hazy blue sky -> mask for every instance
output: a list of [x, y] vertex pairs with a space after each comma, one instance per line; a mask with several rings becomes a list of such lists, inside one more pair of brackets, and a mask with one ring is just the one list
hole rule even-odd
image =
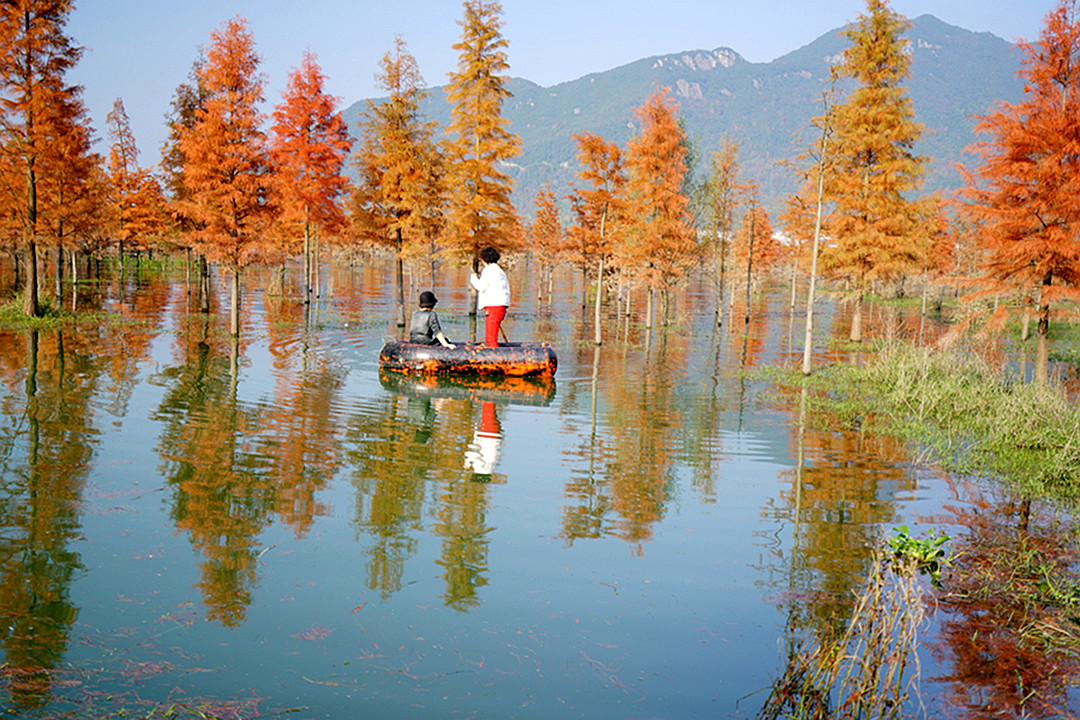
[[[200, 46], [208, 43], [211, 31], [236, 14], [248, 19], [267, 80], [265, 91], [268, 107], [279, 103], [290, 69], [298, 65], [305, 48], [315, 53], [328, 79], [328, 90], [345, 104], [379, 94], [373, 81], [378, 61], [391, 46], [396, 33], [403, 36], [429, 86], [443, 85], [457, 58], [451, 47], [460, 37], [461, 1], [451, 0], [165, 0], [83, 0], [77, 3], [67, 31], [86, 50], [72, 77], [85, 88], [84, 97], [99, 138], [105, 138], [105, 117], [117, 97], [123, 98], [144, 166], [158, 163], [165, 118], [174, 89], [185, 80]], [[503, 0], [503, 35], [509, 42], [510, 74], [548, 86], [619, 66], [644, 57], [688, 50], [730, 47], [751, 62], [768, 62], [854, 20], [865, 8], [864, 0], [618, 0]], [[1007, 40], [1036, 39], [1046, 13], [1057, 6], [1057, 0], [892, 0], [893, 9], [911, 18], [927, 13], [968, 30], [991, 32]]]

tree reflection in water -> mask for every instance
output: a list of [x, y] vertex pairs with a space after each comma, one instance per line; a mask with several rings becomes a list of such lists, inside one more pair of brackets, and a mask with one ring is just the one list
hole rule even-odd
[[422, 531], [425, 502], [434, 518], [430, 531], [442, 540], [438, 565], [443, 568], [444, 604], [464, 612], [479, 604], [479, 589], [487, 584], [488, 539], [492, 529], [486, 522], [491, 486], [506, 482], [497, 469], [503, 437], [498, 407], [513, 404], [541, 405], [550, 403], [556, 387], [551, 379], [417, 376], [383, 371], [380, 375], [381, 385], [391, 392], [352, 421], [346, 435], [348, 462], [355, 466], [356, 526], [376, 539], [368, 551], [367, 586], [386, 597], [400, 590], [404, 563], [416, 550], [417, 538]]
[[70, 587], [81, 566], [79, 555], [67, 547], [81, 536], [79, 514], [86, 470], [96, 435], [91, 425], [89, 408], [94, 376], [67, 372], [63, 331], [42, 335], [31, 329], [21, 335], [0, 335], [0, 371], [10, 390], [20, 367], [25, 368], [24, 394], [9, 393], [4, 400], [4, 425], [0, 440], [0, 543], [0, 639], [6, 660], [0, 673], [11, 696], [11, 708], [29, 710], [47, 705], [54, 679], [67, 648], [78, 610], [71, 600]]
[[947, 670], [935, 680], [947, 684], [946, 701], [971, 720], [1016, 716], [1041, 718], [1068, 716], [1069, 691], [1080, 674], [1078, 615], [1080, 608], [1080, 576], [1075, 568], [1076, 530], [1051, 508], [1032, 507], [1033, 502], [969, 485], [963, 489], [973, 502], [950, 508], [957, 524], [966, 529], [966, 537], [955, 538], [951, 551], [955, 557], [940, 596], [940, 633], [930, 646]]

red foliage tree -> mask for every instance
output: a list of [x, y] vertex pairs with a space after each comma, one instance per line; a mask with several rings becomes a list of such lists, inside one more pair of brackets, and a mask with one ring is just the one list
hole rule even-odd
[[505, 51], [509, 42], [500, 34], [502, 6], [491, 0], [467, 0], [463, 4], [462, 39], [452, 47], [459, 52], [457, 72], [451, 73], [446, 92], [451, 106], [449, 165], [452, 181], [449, 187], [448, 238], [452, 246], [475, 263], [480, 249], [487, 244], [506, 249], [517, 235], [517, 215], [510, 200], [514, 182], [501, 168], [501, 164], [520, 153], [520, 138], [509, 130], [509, 120], [502, 116], [502, 104], [511, 94], [506, 85], [509, 78], [502, 73], [509, 67]]
[[263, 77], [258, 71], [259, 59], [245, 20], [237, 16], [212, 33], [205, 64], [196, 70], [208, 96], [195, 113], [195, 122], [189, 127], [179, 127], [178, 145], [183, 157], [183, 183], [190, 195], [182, 204], [182, 211], [200, 225], [194, 232], [207, 256], [225, 265], [231, 273], [231, 334], [239, 334], [239, 282], [241, 269], [252, 262], [258, 249], [262, 222], [267, 212], [266, 197], [268, 162], [262, 115], [258, 108], [263, 99], [262, 87]]
[[909, 76], [911, 59], [902, 36], [910, 23], [890, 9], [886, 0], [867, 0], [867, 13], [843, 33], [851, 41], [837, 70], [839, 77], [852, 79], [856, 85], [845, 102], [835, 107], [830, 123], [834, 132], [828, 156], [828, 178], [823, 200], [834, 207], [826, 223], [832, 243], [822, 251], [820, 262], [824, 273], [851, 282], [856, 297], [850, 339], [858, 343], [862, 338], [862, 301], [874, 281], [893, 281], [917, 269], [924, 250], [912, 242], [913, 226], [919, 222], [918, 206], [907, 197], [918, 189], [926, 160], [912, 152], [923, 128], [914, 119], [914, 111], [904, 83]]
[[560, 219], [555, 195], [550, 188], [550, 183], [546, 183], [537, 193], [535, 200], [535, 214], [533, 222], [527, 228], [527, 239], [529, 250], [540, 266], [538, 281], [538, 298], [543, 299], [545, 295], [545, 286], [550, 296], [553, 269], [557, 261], [565, 234]]
[[1001, 103], [994, 112], [982, 118], [975, 130], [991, 137], [973, 146], [984, 161], [973, 174], [968, 171], [966, 195], [970, 216], [982, 224], [981, 243], [987, 254], [985, 269], [987, 280], [1013, 287], [1026, 296], [1035, 296], [1038, 307], [1038, 330], [1036, 360], [1036, 383], [1043, 385], [1048, 381], [1049, 326], [1052, 306], [1080, 301], [1080, 152], [1080, 27], [1075, 1], [1063, 0], [1047, 17], [1037, 43], [1019, 43], [1024, 56], [1021, 74], [1025, 81], [1025, 99], [1017, 104]]
[[664, 318], [666, 322], [669, 292], [699, 260], [699, 252], [687, 195], [684, 191], [685, 181], [688, 172], [686, 136], [677, 119], [677, 109], [666, 88], [653, 94], [634, 114], [641, 123], [641, 133], [627, 143], [626, 162], [629, 177], [625, 192], [627, 216], [633, 219], [627, 240], [621, 247], [619, 260], [645, 281], [650, 291], [661, 290]]
[[393, 50], [385, 54], [380, 63], [381, 72], [378, 78], [389, 97], [378, 103], [370, 101], [361, 123], [363, 139], [354, 159], [359, 176], [352, 198], [352, 218], [354, 230], [360, 239], [373, 244], [392, 247], [394, 251], [399, 326], [405, 326], [404, 281], [404, 258], [426, 244], [433, 267], [433, 239], [439, 230], [443, 196], [444, 157], [433, 139], [435, 125], [422, 119], [420, 104], [427, 93], [416, 61], [399, 36]]
[[108, 160], [108, 172], [111, 185], [113, 216], [112, 231], [119, 244], [119, 256], [123, 263], [125, 241], [134, 249], [148, 249], [154, 237], [163, 234], [165, 227], [165, 219], [161, 189], [156, 179], [149, 171], [138, 164], [138, 152], [127, 114], [121, 99], [117, 98], [111, 111], [106, 118], [111, 142]]
[[20, 176], [4, 197], [8, 215], [18, 217], [27, 273], [23, 310], [29, 317], [38, 315], [37, 245], [39, 238], [39, 179], [50, 170], [43, 163], [43, 155], [59, 140], [65, 124], [57, 123], [57, 111], [73, 112], [82, 108], [78, 100], [81, 88], [65, 84], [64, 75], [78, 62], [81, 52], [64, 32], [64, 26], [73, 7], [71, 0], [6, 0], [0, 4], [0, 144], [8, 167]]
[[619, 233], [617, 229], [622, 215], [626, 178], [622, 162], [622, 155], [616, 144], [606, 142], [602, 137], [590, 134], [574, 135], [578, 148], [577, 158], [582, 168], [578, 176], [585, 187], [575, 187], [569, 197], [576, 219], [567, 232], [566, 252], [573, 262], [582, 268], [582, 307], [585, 303], [586, 281], [588, 269], [595, 264], [597, 269], [597, 287], [595, 321], [595, 342], [600, 345], [602, 338], [599, 316], [605, 260], [614, 253]]
[[[347, 125], [337, 109], [338, 101], [323, 91], [325, 78], [313, 54], [305, 51], [300, 68], [292, 70], [282, 102], [274, 109], [270, 151], [274, 166], [273, 205], [279, 214], [277, 220], [289, 237], [302, 236], [305, 270], [304, 293], [305, 303], [310, 299], [309, 264], [312, 228], [332, 234], [345, 228], [346, 219], [340, 200], [349, 182], [342, 172], [352, 144]], [[285, 255], [292, 255], [296, 244], [285, 240]]]

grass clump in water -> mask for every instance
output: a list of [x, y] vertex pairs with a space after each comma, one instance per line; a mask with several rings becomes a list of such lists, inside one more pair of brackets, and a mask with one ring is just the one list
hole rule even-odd
[[73, 316], [57, 308], [44, 299], [38, 301], [39, 316], [29, 317], [23, 313], [23, 300], [19, 298], [0, 305], [0, 326], [11, 328], [46, 329], [58, 326], [73, 320]]
[[1007, 378], [979, 359], [951, 351], [895, 346], [889, 347], [864, 367], [833, 365], [816, 374], [812, 382], [822, 390], [817, 400], [842, 415], [871, 419], [878, 430], [899, 435], [921, 449], [924, 456], [955, 472], [1001, 478], [1024, 495], [1049, 499], [1075, 509], [1080, 503], [1080, 413], [1056, 387], [1041, 387]]

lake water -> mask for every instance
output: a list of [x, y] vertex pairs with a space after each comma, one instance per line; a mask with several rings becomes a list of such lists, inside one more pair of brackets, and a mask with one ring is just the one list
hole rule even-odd
[[[155, 711], [244, 718], [753, 718], [782, 667], [791, 631], [843, 623], [875, 538], [902, 523], [957, 532], [955, 512], [995, 492], [912, 467], [902, 447], [850, 427], [799, 426], [799, 397], [770, 387], [753, 368], [800, 361], [802, 320], [790, 318], [785, 289], [755, 299], [747, 332], [740, 305], [717, 333], [706, 281], [696, 281], [676, 302], [677, 325], [664, 332], [641, 328], [642, 299], [635, 295], [632, 322], [608, 313], [606, 343], [596, 351], [575, 276], [559, 277], [552, 301], [536, 303], [531, 270], [510, 268], [515, 300], [506, 326], [511, 339], [547, 339], [559, 354], [554, 382], [432, 383], [379, 373], [377, 355], [383, 340], [395, 335], [390, 265], [374, 262], [325, 271], [322, 297], [313, 309], [261, 292], [271, 273], [247, 273], [241, 342], [228, 341], [228, 317], [193, 312], [181, 269], [80, 289], [79, 309], [103, 313], [78, 325], [37, 331], [0, 330], [0, 640], [0, 708], [29, 717], [145, 717]], [[453, 341], [469, 337], [463, 274], [434, 287], [444, 328]], [[954, 694], [947, 649], [921, 655], [925, 703]], [[826, 301], [818, 312], [817, 362], [850, 320]], [[913, 335], [919, 319], [892, 314], [870, 318], [874, 331]], [[214, 309], [225, 299], [223, 283], [215, 286]]]

